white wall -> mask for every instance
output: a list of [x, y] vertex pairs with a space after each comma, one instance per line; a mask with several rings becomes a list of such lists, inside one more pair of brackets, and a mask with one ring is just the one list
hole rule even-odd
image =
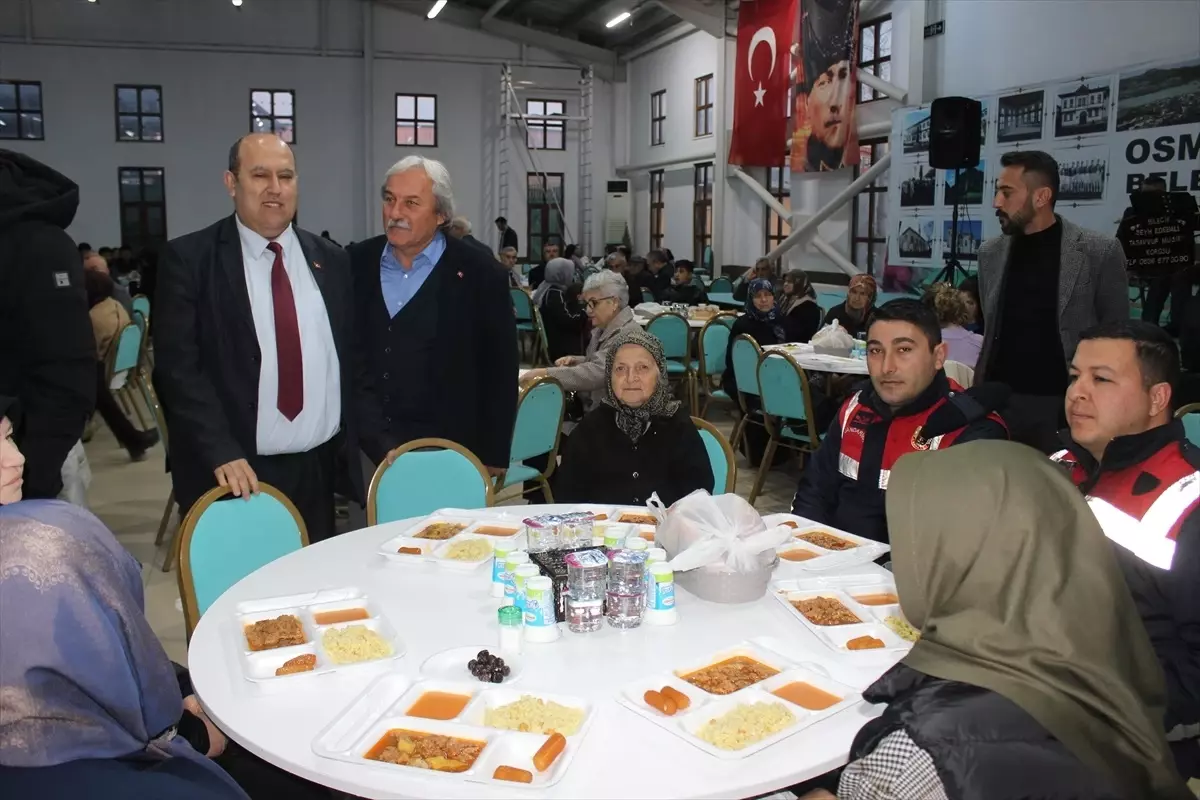
[[[230, 210], [221, 179], [229, 144], [249, 130], [249, 91], [252, 87], [296, 90], [296, 155], [301, 177], [300, 224], [313, 231], [328, 229], [338, 241], [358, 240], [379, 232], [378, 186], [387, 166], [412, 153], [443, 159], [452, 173], [459, 210], [474, 222], [478, 239], [494, 244], [497, 235], [490, 221], [497, 215], [495, 171], [501, 63], [513, 63], [515, 79], [535, 81], [535, 95], [567, 100], [567, 114], [579, 114], [579, 71], [544, 51], [374, 5], [370, 41], [364, 43], [362, 0], [254, 0], [237, 9], [227, 2], [167, 3], [156, 0], [107, 0], [93, 5], [76, 0], [38, 0], [33, 6], [31, 45], [21, 3], [0, 3], [0, 78], [42, 81], [46, 141], [4, 143], [51, 164], [81, 185], [81, 203], [71, 235], [98, 245], [118, 242], [117, 167], [160, 166], [166, 169], [168, 234], [174, 237], [205, 226]], [[164, 143], [116, 143], [112, 88], [118, 83], [163, 85]], [[438, 148], [399, 148], [394, 145], [394, 94], [400, 92], [438, 94]], [[603, 192], [613, 167], [612, 86], [596, 80], [593, 146], [593, 243], [597, 242], [603, 219]], [[571, 234], [580, 235], [578, 125], [570, 123], [567, 151], [535, 154], [542, 170], [566, 173], [566, 217]], [[525, 239], [525, 155], [515, 138], [510, 152], [509, 220]], [[371, 102], [365, 103], [364, 44], [374, 55], [370, 70]]]

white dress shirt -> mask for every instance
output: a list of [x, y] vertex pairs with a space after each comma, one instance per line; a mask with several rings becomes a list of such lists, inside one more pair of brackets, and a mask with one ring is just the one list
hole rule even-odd
[[285, 270], [290, 282], [297, 314], [303, 365], [303, 409], [294, 420], [289, 420], [277, 409], [278, 381], [278, 364], [271, 276], [275, 255], [268, 247], [269, 240], [246, 227], [235, 215], [240, 240], [246, 282], [255, 329], [261, 353], [257, 419], [257, 450], [260, 455], [305, 452], [325, 443], [338, 432], [341, 416], [340, 365], [324, 300], [291, 225], [275, 240], [281, 245]]

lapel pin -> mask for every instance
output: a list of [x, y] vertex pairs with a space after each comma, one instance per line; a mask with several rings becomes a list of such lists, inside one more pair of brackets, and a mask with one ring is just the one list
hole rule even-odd
[[459, 279], [463, 278], [463, 273], [460, 271], [457, 272], [457, 276]]
[[319, 262], [314, 261], [313, 264], [313, 268], [316, 269], [321, 269], [321, 266]]

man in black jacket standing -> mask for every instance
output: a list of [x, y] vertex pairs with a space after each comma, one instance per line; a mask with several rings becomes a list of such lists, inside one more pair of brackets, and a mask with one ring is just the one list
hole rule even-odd
[[276, 487], [291, 499], [303, 518], [312, 542], [334, 535], [334, 488], [361, 502], [365, 498], [357, 454], [360, 446], [379, 460], [390, 444], [378, 438], [379, 411], [354, 340], [352, 281], [346, 252], [327, 240], [292, 225], [297, 203], [297, 172], [291, 148], [273, 134], [254, 134], [243, 137], [231, 147], [225, 182], [236, 212], [203, 230], [170, 241], [164, 256], [154, 311], [157, 319], [155, 382], [162, 399], [169, 430], [172, 477], [176, 498], [184, 510], [217, 484], [242, 497], [257, 492], [259, 480]]
[[518, 392], [518, 359], [516, 329], [506, 278], [493, 257], [445, 232], [454, 214], [452, 186], [448, 170], [438, 161], [411, 155], [388, 169], [382, 189], [382, 221], [386, 233], [349, 248], [355, 282], [355, 316], [371, 373], [383, 406], [385, 435], [401, 443], [427, 437], [450, 439], [472, 451], [494, 475], [508, 467]]
[[79, 439], [94, 409], [96, 383], [95, 346], [83, 281], [83, 265], [76, 245], [65, 231], [74, 218], [78, 202], [78, 187], [66, 177], [28, 156], [0, 149], [0, 394], [18, 398], [24, 414], [13, 438], [26, 457], [23, 493], [26, 498], [55, 498], [62, 489], [61, 469], [68, 453]]

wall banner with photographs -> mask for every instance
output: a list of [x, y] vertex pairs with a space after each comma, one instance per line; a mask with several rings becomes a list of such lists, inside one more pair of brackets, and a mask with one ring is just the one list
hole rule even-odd
[[884, 282], [889, 291], [919, 290], [934, 279], [950, 255], [952, 207], [959, 202], [958, 257], [963, 267], [973, 272], [982, 239], [1002, 235], [991, 203], [1001, 155], [1012, 150], [1042, 150], [1056, 157], [1061, 175], [1056, 212], [1082, 227], [1114, 235], [1129, 201], [1128, 193], [1137, 191], [1147, 177], [1165, 178], [1169, 191], [1190, 191], [1200, 199], [1200, 59], [1140, 66], [1117, 72], [1007, 90], [977, 98], [983, 103], [982, 149], [979, 166], [959, 173], [929, 167], [930, 106], [900, 108], [893, 112], [888, 197], [889, 243]]
[[820, 172], [858, 165], [859, 155], [856, 114], [856, 101], [858, 94], [857, 72], [858, 0], [799, 0], [792, 51], [794, 68], [793, 105], [790, 163], [793, 172]]

